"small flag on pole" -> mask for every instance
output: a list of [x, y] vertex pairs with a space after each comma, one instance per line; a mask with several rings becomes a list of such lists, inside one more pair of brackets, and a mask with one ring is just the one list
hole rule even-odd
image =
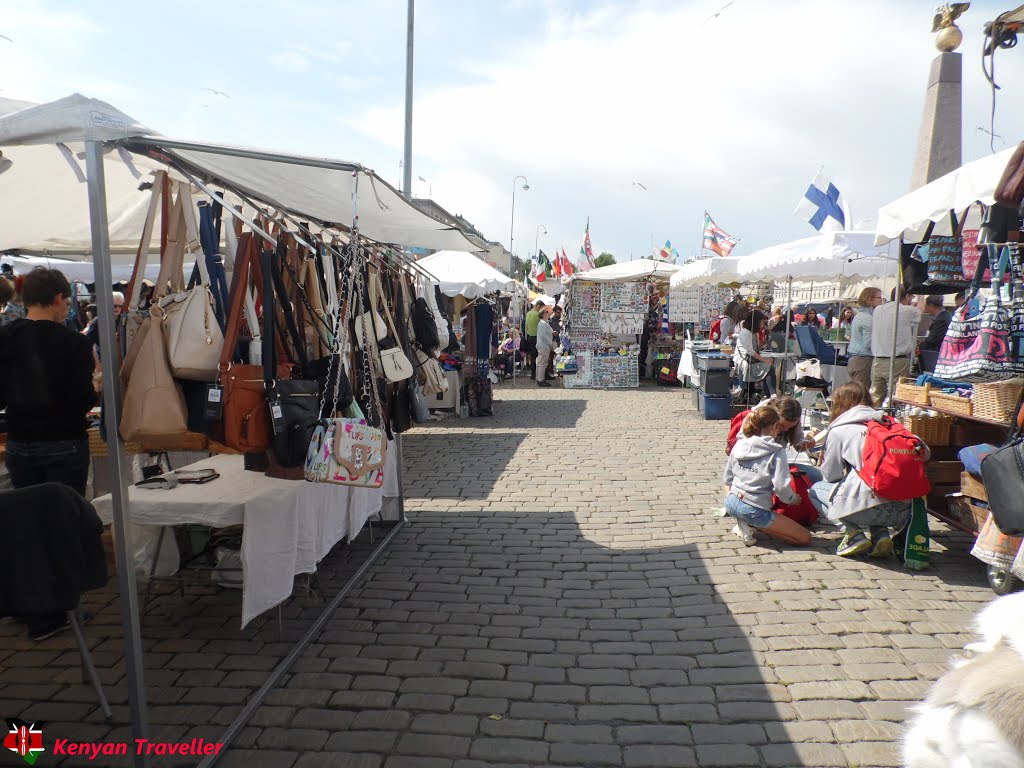
[[553, 268], [550, 261], [544, 252], [540, 249], [539, 254], [539, 263], [543, 270], [543, 274], [548, 277], [553, 276]]
[[563, 247], [561, 250], [560, 260], [563, 277], [568, 277], [573, 275], [574, 271], [573, 265], [567, 256]]
[[711, 251], [720, 256], [728, 256], [739, 240], [733, 237], [716, 225], [707, 212], [705, 211], [704, 219], [703, 248]]
[[851, 220], [848, 209], [838, 189], [819, 170], [796, 207], [794, 215], [806, 221], [819, 232], [844, 231]]
[[673, 263], [675, 262], [679, 255], [677, 249], [674, 248], [669, 240], [666, 240], [664, 247], [659, 249], [655, 248], [654, 255], [656, 260], [661, 260]]
[[585, 232], [583, 244], [581, 248], [581, 253], [585, 256], [590, 268], [594, 268], [594, 258], [589, 231], [589, 218], [588, 216]]
[[535, 261], [532, 265], [531, 276], [534, 282], [538, 283], [542, 283], [546, 277], [543, 265], [539, 261]]

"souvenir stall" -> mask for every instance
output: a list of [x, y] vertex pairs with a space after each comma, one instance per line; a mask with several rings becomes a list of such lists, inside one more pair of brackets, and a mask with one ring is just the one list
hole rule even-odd
[[902, 283], [913, 293], [950, 293], [966, 289], [968, 300], [955, 311], [934, 364], [934, 373], [893, 383], [891, 400], [900, 420], [929, 444], [932, 454], [928, 470], [933, 486], [926, 503], [930, 515], [977, 537], [971, 552], [986, 565], [991, 588], [1001, 595], [1024, 585], [1024, 523], [1021, 500], [1024, 495], [1024, 457], [1019, 439], [1024, 378], [1024, 253], [1020, 252], [1020, 193], [1010, 181], [1020, 170], [1012, 149], [968, 164], [880, 209], [878, 242], [899, 242]]
[[678, 329], [679, 338], [675, 340], [671, 325], [666, 322], [669, 278], [680, 268], [667, 262], [641, 259], [596, 269], [573, 277], [569, 282], [566, 319], [563, 323], [563, 335], [570, 343], [576, 371], [564, 367], [563, 385], [568, 388], [630, 388], [639, 386], [642, 355], [656, 366], [658, 354], [669, 357], [682, 346], [682, 328]]
[[[420, 270], [388, 242], [430, 248], [473, 247], [461, 232], [423, 214], [376, 174], [353, 163], [166, 139], [105, 103], [76, 95], [37, 107], [29, 105], [0, 118], [4, 169], [0, 176], [0, 250], [52, 250], [54, 232], [69, 252], [93, 254], [97, 284], [112, 284], [110, 252], [128, 248], [136, 253], [124, 309], [116, 328], [109, 291], [98, 292], [105, 426], [113, 477], [111, 497], [95, 500], [101, 515], [113, 522], [133, 738], [148, 738], [138, 597], [133, 564], [133, 525], [242, 524], [242, 623], [289, 597], [295, 573], [310, 573], [336, 542], [357, 535], [367, 517], [396, 499], [396, 524], [217, 741], [230, 743], [362, 575], [401, 530], [401, 434], [411, 418], [410, 379], [432, 375], [434, 344], [421, 333], [407, 276]], [[201, 450], [214, 455], [187, 470], [164, 474], [128, 488], [125, 455], [135, 451]], [[141, 285], [150, 260], [160, 264], [152, 296], [143, 303]], [[187, 282], [183, 266], [194, 259], [197, 270]]]
[[448, 371], [449, 383], [447, 401], [453, 401], [454, 415], [461, 415], [461, 393], [465, 392], [468, 416], [488, 416], [493, 414], [492, 378], [490, 368], [492, 337], [502, 315], [497, 299], [502, 292], [513, 292], [517, 290], [516, 282], [471, 253], [464, 251], [443, 250], [419, 260], [416, 264], [434, 277], [442, 295], [453, 299], [453, 327], [462, 344], [461, 378], [458, 371]]

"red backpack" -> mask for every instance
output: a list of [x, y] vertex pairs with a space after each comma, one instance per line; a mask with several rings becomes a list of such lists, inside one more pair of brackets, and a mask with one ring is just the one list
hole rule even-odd
[[927, 495], [932, 488], [926, 474], [927, 448], [923, 441], [889, 416], [883, 416], [881, 421], [872, 420], [867, 422], [867, 430], [862, 457], [862, 467], [858, 474], [865, 483], [880, 497], [889, 501], [906, 501]]
[[818, 510], [811, 501], [809, 492], [811, 484], [807, 475], [799, 467], [790, 465], [791, 487], [800, 497], [800, 501], [793, 505], [784, 504], [777, 497], [773, 497], [773, 511], [787, 517], [807, 527], [812, 526], [819, 518]]
[[739, 438], [743, 422], [746, 416], [751, 413], [752, 409], [746, 409], [731, 419], [729, 433], [727, 438], [726, 455], [730, 455], [732, 450]]
[[721, 322], [727, 316], [723, 314], [714, 320], [710, 328], [708, 338], [715, 343], [721, 341]]

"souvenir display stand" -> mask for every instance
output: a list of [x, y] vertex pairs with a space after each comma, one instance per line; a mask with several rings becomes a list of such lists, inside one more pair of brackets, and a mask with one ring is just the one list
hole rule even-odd
[[[168, 139], [107, 104], [77, 95], [39, 106], [0, 100], [0, 132], [6, 169], [0, 177], [0, 250], [94, 255], [96, 285], [112, 285], [112, 254], [135, 253], [126, 311], [117, 329], [109, 290], [96, 292], [112, 493], [98, 505], [114, 527], [132, 739], [148, 739], [143, 654], [130, 522], [187, 523], [204, 517], [245, 523], [243, 621], [287, 597], [294, 574], [309, 572], [338, 539], [355, 535], [382, 504], [396, 514], [394, 526], [216, 741], [229, 745], [365, 572], [395, 538], [404, 523], [400, 432], [407, 427], [407, 387], [414, 372], [403, 270], [419, 270], [388, 242], [433, 249], [473, 248], [461, 232], [422, 213], [384, 180], [359, 164]], [[130, 488], [122, 431], [144, 449], [163, 419], [182, 420], [177, 435], [205, 438], [196, 425], [206, 417], [224, 425], [216, 440], [253, 456], [223, 455], [208, 460], [221, 475], [199, 489], [158, 478], [155, 489]], [[169, 290], [178, 292], [164, 311], [151, 310], [132, 289], [146, 274], [148, 252], [161, 264], [153, 301]], [[157, 377], [160, 393], [132, 405], [135, 372]], [[184, 402], [190, 381], [204, 399], [196, 412]], [[355, 415], [318, 422], [315, 417], [332, 414], [345, 401]], [[195, 259], [198, 273], [186, 288], [183, 267]], [[215, 233], [207, 227], [211, 209], [220, 214]], [[135, 350], [148, 356], [146, 366], [133, 365]], [[82, 182], [88, 190], [88, 209], [82, 206]], [[122, 401], [119, 372], [127, 385]], [[366, 461], [342, 463], [357, 454]], [[229, 297], [225, 273], [232, 272]]]
[[[1021, 401], [1024, 396], [1024, 257], [1017, 242], [1021, 224], [1015, 199], [1009, 208], [998, 204], [1005, 192], [997, 187], [1013, 156], [1013, 149], [967, 164], [879, 210], [878, 242], [898, 242], [901, 254], [901, 279], [911, 292], [947, 294], [966, 289], [969, 301], [955, 311], [935, 365], [934, 378], [905, 378], [891, 384], [891, 400], [900, 420], [933, 448], [929, 471], [933, 487], [927, 504], [930, 515], [977, 538], [971, 552], [986, 565], [992, 589], [1002, 595], [1024, 585], [1024, 538], [1003, 534], [995, 523], [985, 479], [1002, 484], [1010, 480], [995, 470], [985, 469], [985, 456], [1013, 448], [1001, 448], [1019, 427]], [[979, 206], [982, 220], [980, 231], [966, 229]]]

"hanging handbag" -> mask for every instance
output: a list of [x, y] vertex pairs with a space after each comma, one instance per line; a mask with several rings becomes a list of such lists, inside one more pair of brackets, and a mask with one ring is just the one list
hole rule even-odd
[[[277, 375], [275, 363], [277, 355], [274, 343], [276, 312], [265, 306], [263, 317], [262, 341], [263, 345], [262, 357], [272, 433], [272, 452], [277, 465], [282, 468], [302, 467], [305, 459], [314, 429], [319, 419], [319, 404], [321, 400], [321, 389], [317, 380], [283, 378]], [[274, 253], [265, 250], [260, 254], [263, 279], [263, 293], [265, 297], [274, 295]], [[288, 479], [301, 479], [290, 475]]]
[[423, 386], [423, 395], [431, 396], [448, 391], [448, 381], [437, 359], [417, 348], [414, 352], [416, 357], [420, 380]]
[[[383, 483], [387, 444], [384, 430], [371, 426], [357, 403], [353, 401], [343, 412], [341, 417], [323, 418], [315, 428], [307, 451], [304, 474], [305, 480], [361, 487], [379, 488]], [[355, 296], [359, 317], [365, 313], [362, 264], [353, 269], [343, 269], [340, 295], [344, 301], [335, 319], [334, 330], [335, 347], [332, 357], [341, 360], [341, 352], [348, 347], [348, 325], [344, 320]], [[374, 379], [365, 343], [358, 357], [363, 381], [369, 382]], [[380, 420], [381, 408], [376, 387], [371, 386], [365, 397], [373, 403]], [[359, 259], [360, 253], [357, 246], [357, 235], [354, 231], [350, 247], [353, 261]], [[332, 373], [332, 382], [336, 385], [343, 372], [339, 364]], [[320, 416], [325, 415], [327, 394], [321, 402]], [[364, 324], [360, 330], [368, 330]]]
[[211, 203], [204, 200], [198, 202], [200, 240], [207, 268], [208, 282], [214, 300], [216, 316], [222, 331], [226, 325], [226, 319], [229, 297], [224, 259], [220, 252], [222, 208], [221, 201], [215, 200]]
[[[177, 196], [174, 204], [167, 246], [168, 270], [173, 293], [155, 297], [164, 316], [162, 327], [166, 337], [169, 363], [172, 371], [177, 378], [211, 382], [216, 380], [224, 336], [216, 316], [205, 257], [200, 246], [189, 184], [179, 182]], [[199, 275], [199, 282], [185, 290], [182, 281], [185, 254], [195, 259]]]
[[1016, 536], [1024, 535], [1024, 504], [1020, 503], [1024, 495], [1024, 431], [1021, 426], [1022, 414], [1021, 402], [1019, 400], [1012, 423], [1013, 429], [1006, 444], [981, 459], [981, 473], [992, 518], [998, 529], [1005, 535]]
[[[165, 220], [168, 216], [166, 206], [161, 206], [161, 202], [169, 196], [170, 183], [166, 171], [157, 171], [151, 186], [151, 195], [143, 230], [132, 273], [126, 291], [122, 312], [119, 318], [120, 346], [122, 358], [127, 358], [142, 323], [149, 313], [149, 306], [143, 302], [143, 287], [154, 225], [159, 207], [161, 214], [161, 236], [160, 247], [161, 259], [166, 247], [166, 224]], [[122, 371], [122, 380], [126, 385], [127, 375]]]
[[[1009, 248], [1004, 246], [1001, 253], [998, 245], [986, 245], [978, 266], [970, 295], [965, 303], [954, 315], [941, 346], [935, 370], [935, 377], [954, 381], [983, 382], [1008, 378], [1014, 374], [1014, 363], [1010, 354], [1010, 311], [1002, 304], [1001, 289], [1002, 279], [1009, 262]], [[991, 270], [992, 276], [991, 290], [978, 317], [972, 318], [967, 317], [971, 300], [977, 292], [986, 264], [998, 259]]]
[[[405, 381], [413, 375], [414, 370], [400, 343], [401, 338], [389, 308], [387, 300], [382, 294], [378, 273], [374, 272], [370, 276], [369, 299], [371, 308], [374, 312], [379, 305], [383, 306], [385, 321], [385, 334], [378, 337], [376, 344], [382, 373], [387, 380], [394, 383]], [[363, 331], [357, 326], [357, 334]]]
[[355, 318], [355, 337], [356, 345], [361, 349], [367, 342], [371, 349], [375, 347], [378, 341], [386, 337], [388, 328], [384, 319], [377, 311], [374, 299], [376, 283], [378, 279], [376, 271], [367, 266], [362, 268], [364, 273], [369, 272], [368, 279], [365, 274], [361, 277], [364, 284], [361, 305], [367, 309]]
[[119, 431], [123, 440], [146, 445], [185, 435], [188, 431], [186, 405], [180, 388], [174, 380], [168, 363], [165, 337], [161, 327], [162, 319], [158, 313], [143, 319], [133, 346], [137, 348], [131, 362], [120, 422]]
[[[238, 254], [233, 275], [227, 326], [219, 366], [219, 382], [222, 390], [219, 394], [222, 400], [224, 441], [227, 446], [242, 453], [262, 453], [270, 447], [272, 434], [267, 403], [264, 366], [233, 362], [232, 357], [238, 343], [244, 304], [247, 292], [250, 272], [255, 260], [258, 247], [256, 236], [246, 232], [239, 239]], [[288, 366], [278, 366], [279, 378], [288, 378]], [[272, 311], [272, 305], [266, 309]]]

